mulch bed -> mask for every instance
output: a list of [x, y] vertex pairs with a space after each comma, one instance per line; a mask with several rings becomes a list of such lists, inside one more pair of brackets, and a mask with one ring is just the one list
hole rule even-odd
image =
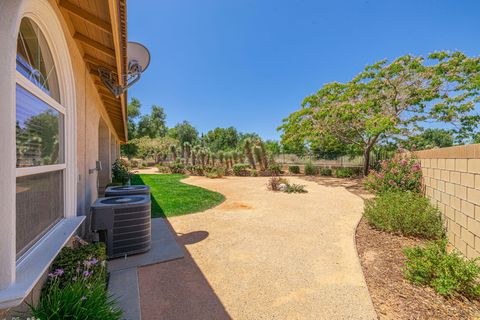
[[[356, 233], [356, 245], [363, 271], [373, 303], [379, 319], [476, 319], [480, 320], [480, 301], [476, 300], [472, 301], [462, 297], [448, 299], [438, 294], [432, 288], [414, 285], [407, 281], [403, 274], [403, 270], [405, 259], [403, 248], [422, 244], [424, 242], [416, 238], [405, 237], [384, 232], [370, 227], [363, 218], [359, 223]], [[321, 185], [335, 187], [343, 187], [354, 194], [364, 199], [372, 198], [371, 194], [365, 190], [360, 179], [342, 179], [317, 176], [313, 177], [304, 177], [305, 180], [314, 181]]]
[[403, 275], [403, 266], [405, 259], [402, 251], [404, 247], [417, 245], [423, 242], [419, 240], [391, 234], [374, 229], [368, 225], [363, 218], [357, 229], [356, 236], [357, 248], [363, 270], [373, 303], [377, 312], [379, 319], [480, 319], [480, 301], [471, 301], [465, 298], [455, 298], [447, 299], [438, 294], [431, 288], [414, 285], [408, 282]]

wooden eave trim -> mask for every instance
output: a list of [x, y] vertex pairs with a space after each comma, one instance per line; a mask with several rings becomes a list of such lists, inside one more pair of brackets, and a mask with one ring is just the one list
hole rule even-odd
[[108, 55], [108, 56], [115, 57], [115, 50], [111, 48], [106, 46], [101, 43], [94, 40], [85, 35], [78, 32], [74, 32], [73, 38], [88, 46], [92, 48], [100, 51]]
[[100, 29], [108, 33], [112, 33], [112, 25], [107, 21], [103, 20], [91, 13], [66, 0], [60, 0], [59, 6], [67, 11], [72, 14], [78, 17]]

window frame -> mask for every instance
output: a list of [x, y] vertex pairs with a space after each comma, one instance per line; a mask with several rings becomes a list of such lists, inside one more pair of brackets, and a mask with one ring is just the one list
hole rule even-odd
[[[57, 75], [59, 86], [60, 102], [56, 100], [44, 91], [15, 68], [15, 86], [19, 85], [24, 89], [63, 115], [63, 132], [59, 132], [62, 136], [64, 142], [62, 147], [64, 156], [63, 163], [57, 164], [15, 168], [15, 174], [16, 178], [57, 171], [62, 171], [63, 179], [63, 188], [62, 192], [63, 202], [63, 212], [61, 218], [54, 223], [35, 238], [34, 243], [17, 255], [16, 260], [17, 266], [22, 264], [24, 260], [41, 246], [43, 239], [49, 235], [60, 223], [66, 219], [75, 217], [76, 197], [76, 160], [74, 154], [76, 151], [76, 137], [74, 117], [75, 108], [70, 107], [73, 103], [72, 99], [75, 95], [75, 91], [74, 86], [70, 87], [64, 79], [68, 78], [68, 71], [72, 76], [71, 67], [67, 67], [59, 61], [58, 52], [59, 51], [52, 40], [51, 35], [44, 26], [42, 20], [31, 14], [26, 14], [20, 18], [20, 24], [23, 19], [29, 19], [36, 24], [45, 39], [47, 47], [50, 51]], [[14, 109], [16, 109], [16, 96], [15, 101]], [[17, 37], [20, 31], [18, 28]]]

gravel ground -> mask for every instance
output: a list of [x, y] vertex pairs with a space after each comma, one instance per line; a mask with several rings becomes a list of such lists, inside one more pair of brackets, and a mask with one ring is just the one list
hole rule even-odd
[[142, 319], [372, 319], [376, 317], [358, 259], [354, 243], [355, 229], [363, 210], [363, 200], [341, 187], [329, 187], [295, 177], [287, 178], [292, 182], [306, 185], [307, 194], [290, 194], [267, 191], [266, 184], [268, 178], [232, 177], [221, 179], [209, 179], [202, 177], [189, 177], [185, 182], [225, 194], [227, 200], [219, 206], [201, 213], [169, 218], [170, 222], [179, 242], [184, 245], [187, 254], [185, 259], [150, 266], [139, 269]]

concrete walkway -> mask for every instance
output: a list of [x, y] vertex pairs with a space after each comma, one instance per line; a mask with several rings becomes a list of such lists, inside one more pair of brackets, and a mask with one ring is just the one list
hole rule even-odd
[[290, 194], [273, 192], [266, 189], [267, 178], [233, 177], [213, 180], [202, 177], [189, 177], [184, 182], [220, 192], [228, 199], [219, 206], [201, 213], [171, 218], [169, 222], [177, 235], [177, 241], [185, 246], [185, 259], [139, 268], [139, 277], [141, 304], [143, 319], [371, 319], [376, 317], [357, 256], [354, 241], [355, 227], [361, 216], [363, 200], [342, 188], [329, 187], [296, 178], [288, 178], [292, 182], [306, 185], [307, 194]]

